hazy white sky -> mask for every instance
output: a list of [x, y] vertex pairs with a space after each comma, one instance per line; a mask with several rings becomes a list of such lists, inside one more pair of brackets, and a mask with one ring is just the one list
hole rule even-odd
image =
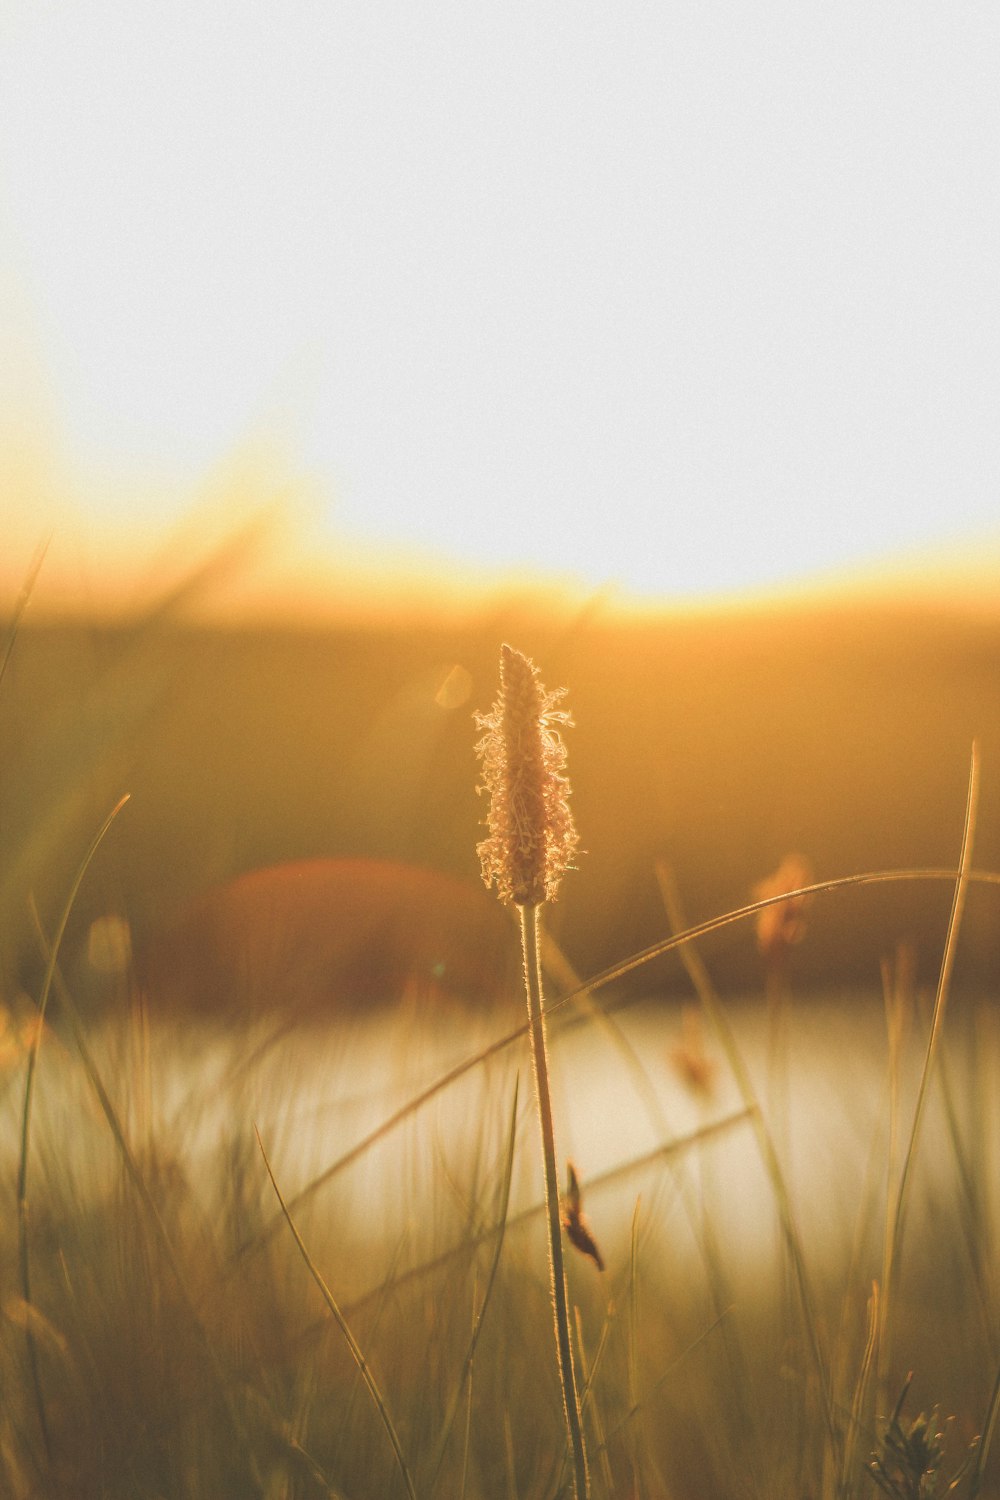
[[25, 423], [78, 487], [78, 521], [129, 530], [138, 516], [160, 525], [242, 441], [274, 431], [327, 498], [328, 534], [402, 544], [461, 561], [532, 567], [664, 594], [758, 584], [946, 539], [1000, 535], [1000, 7], [992, 3], [786, 3], [350, 0], [0, 2], [0, 438], [16, 447]]

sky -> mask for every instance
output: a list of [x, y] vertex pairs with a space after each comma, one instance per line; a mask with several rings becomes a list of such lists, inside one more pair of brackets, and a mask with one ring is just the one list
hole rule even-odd
[[44, 529], [88, 562], [166, 535], [222, 474], [230, 496], [257, 465], [260, 490], [284, 496], [306, 552], [565, 576], [661, 599], [753, 588], [946, 547], [975, 553], [1000, 542], [1000, 7], [984, 4], [587, 0], [325, 0], [276, 3], [0, 0], [0, 451], [8, 548], [27, 556]]

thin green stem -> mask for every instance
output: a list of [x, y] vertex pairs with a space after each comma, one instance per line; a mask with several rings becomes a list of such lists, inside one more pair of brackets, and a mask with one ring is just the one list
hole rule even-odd
[[[545, 1203], [530, 1204], [502, 1221], [489, 1225], [429, 1259], [421, 1262], [398, 1274], [393, 1273], [378, 1285], [345, 1306], [345, 1314], [354, 1314], [381, 1298], [389, 1288], [395, 1289], [431, 1274], [513, 1227], [521, 1225], [545, 1211]], [[751, 1111], [741, 1108], [732, 1113], [698, 1128], [691, 1132], [665, 1141], [650, 1151], [588, 1178], [588, 1191], [591, 1196], [598, 1190], [656, 1163], [667, 1161], [696, 1148], [747, 1122]], [[581, 1409], [586, 1407], [586, 1392], [581, 1398]]]
[[[730, 925], [748, 919], [768, 907], [793, 896], [807, 896], [829, 893], [871, 884], [954, 881], [959, 873], [952, 868], [925, 868], [914, 870], [875, 871], [825, 880], [790, 892], [765, 898], [701, 922], [661, 940], [610, 967], [543, 1007], [546, 1015], [564, 1020], [565, 1009], [586, 992], [592, 994], [661, 955], [671, 952]], [[293, 1211], [364, 1155], [424, 1105], [463, 1076], [519, 1041], [530, 1028], [526, 1022], [454, 1065], [401, 1106], [380, 1125], [335, 1160], [293, 1196], [288, 1205]], [[234, 1252], [233, 1264], [246, 1255], [261, 1250], [278, 1231], [283, 1222], [280, 1212]], [[1000, 871], [968, 871], [967, 884], [1000, 886]], [[618, 1012], [636, 1003], [640, 996], [626, 993], [601, 1007], [604, 1013]], [[586, 1016], [578, 1018], [581, 1024], [591, 1018]]]
[[[19, 1262], [22, 1294], [26, 1307], [32, 1307], [29, 1235], [28, 1171], [35, 1079], [48, 1001], [54, 981], [59, 950], [77, 894], [96, 851], [118, 813], [129, 799], [127, 794], [119, 800], [100, 826], [76, 872], [61, 913], [49, 954], [38, 1004], [37, 1024], [28, 1060], [21, 1120], [20, 1148], [17, 1183], [18, 1231]], [[53, 1456], [32, 1325], [29, 1317], [26, 1327], [27, 1348], [40, 1429], [48, 1458]]]
[[[809, 1345], [822, 1402], [832, 1453], [839, 1452], [840, 1439], [831, 1388], [829, 1365], [821, 1340], [815, 1302], [793, 1209], [791, 1195], [772, 1136], [760, 1107], [751, 1077], [724, 1008], [698, 952], [692, 945], [681, 948], [682, 960], [725, 1056], [756, 1136], [763, 1165], [774, 1194], [783, 1238], [793, 1269]], [[684, 928], [678, 895], [672, 874], [663, 862], [657, 862], [656, 873], [668, 919], [675, 927]]]
[[879, 1341], [879, 1385], [884, 1388], [890, 1366], [892, 1334], [891, 1320], [899, 1271], [900, 1250], [913, 1168], [925, 1112], [930, 1083], [936, 1061], [967, 890], [971, 875], [970, 869], [978, 806], [979, 766], [978, 742], [973, 740], [960, 857], [935, 997], [930, 1030], [925, 1051], [909, 1138], [905, 1150], [887, 1242], [887, 1252], [882, 1293], [882, 1318]]
[[264, 1147], [259, 1131], [254, 1124], [254, 1131], [270, 1182], [303, 1261], [342, 1333], [388, 1436], [409, 1500], [416, 1500], [415, 1489], [395, 1426], [370, 1366], [333, 1295], [312, 1258], [283, 1197]]
[[562, 1244], [560, 1205], [543, 1010], [538, 911], [536, 905], [521, 906], [522, 941], [531, 1044], [541, 1139], [549, 1249], [550, 1270], [556, 1337], [568, 1438], [573, 1460], [574, 1487], [577, 1500], [589, 1500], [590, 1488], [573, 1360]]
[[433, 1468], [431, 1490], [435, 1488], [466, 1382], [471, 1384], [476, 1351], [495, 1282], [504, 1241], [509, 1203], [515, 1150], [518, 1107], [519, 1074], [515, 1082], [500, 1201], [499, 1230], [480, 1308], [474, 1322], [473, 1331], [459, 1381], [438, 1440], [437, 1459]]
[[[146, 1214], [191, 1320], [191, 1325], [200, 1342], [236, 1435], [246, 1454], [251, 1476], [257, 1489], [263, 1492], [264, 1487], [246, 1423], [236, 1402], [216, 1347], [203, 1321], [187, 1279], [181, 1258], [174, 1245], [159, 1207], [127, 1138], [126, 1131], [87, 1041], [85, 1027], [72, 995], [62, 979], [56, 963], [57, 953], [55, 945], [50, 945], [33, 908], [40, 945], [49, 965], [44, 994], [55, 985], [63, 1014], [70, 1027], [85, 1073], [118, 1149], [124, 1169]], [[311, 1466], [315, 1477], [319, 1471], [307, 1453], [297, 1444], [289, 1444], [297, 1457]], [[123, 798], [109, 818], [106, 826], [128, 798]], [[288, 1441], [283, 1431], [278, 1440], [284, 1444]]]

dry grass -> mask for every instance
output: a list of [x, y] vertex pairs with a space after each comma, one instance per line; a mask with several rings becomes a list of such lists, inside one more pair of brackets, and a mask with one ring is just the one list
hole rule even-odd
[[[571, 1494], [571, 1471], [552, 1338], [540, 1172], [524, 1105], [525, 1036], [482, 1014], [444, 1028], [397, 1013], [269, 1034], [262, 1020], [226, 1030], [149, 1015], [124, 978], [108, 980], [102, 1016], [81, 1015], [60, 961], [59, 936], [93, 870], [68, 781], [64, 800], [39, 808], [40, 844], [7, 875], [7, 884], [57, 847], [64, 893], [34, 936], [39, 986], [4, 1026], [0, 1084], [0, 1493], [14, 1500], [427, 1496], [540, 1500]], [[990, 1441], [1000, 1399], [996, 1066], [1000, 1060], [994, 998], [983, 985], [953, 982], [966, 900], [995, 903], [1000, 878], [973, 865], [977, 777], [973, 768], [964, 833], [952, 829], [953, 864], [812, 883], [809, 922], [822, 913], [848, 950], [856, 901], [896, 888], [901, 902], [929, 887], [954, 897], [932, 986], [886, 965], [883, 1000], [850, 995], [854, 1011], [817, 1022], [819, 1004], [796, 995], [794, 958], [782, 976], [783, 1040], [768, 1038], [764, 969], [748, 971], [743, 1003], [721, 997], [712, 981], [713, 944], [790, 895], [785, 891], [686, 929], [664, 868], [664, 938], [592, 979], [549, 1007], [554, 1099], [590, 1226], [607, 1268], [571, 1253], [567, 1269], [593, 1494], [601, 1499], [860, 1500], [881, 1488], [898, 1499], [1000, 1494]], [[637, 1007], [643, 974], [681, 957], [702, 1025], [680, 1030], [681, 1002]], [[118, 831], [113, 825], [94, 859], [106, 859]]]

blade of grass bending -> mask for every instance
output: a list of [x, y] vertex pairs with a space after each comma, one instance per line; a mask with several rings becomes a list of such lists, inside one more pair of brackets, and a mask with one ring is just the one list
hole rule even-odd
[[[399, 1237], [389, 1264], [389, 1272], [383, 1284], [370, 1325], [370, 1335], [373, 1340], [376, 1336], [389, 1300], [389, 1294], [395, 1285], [395, 1274], [409, 1234], [408, 1226]], [[351, 1386], [350, 1394], [341, 1414], [336, 1435], [337, 1451], [338, 1456], [342, 1452], [350, 1431], [355, 1403], [362, 1381], [359, 1373]], [[324, 1317], [322, 1325], [324, 1332], [330, 1329], [330, 1321]]]
[[[117, 1147], [126, 1173], [146, 1214], [206, 1358], [222, 1402], [247, 1461], [253, 1480], [262, 1494], [265, 1486], [259, 1471], [248, 1428], [230, 1393], [229, 1382], [214, 1343], [205, 1327], [164, 1221], [127, 1139], [125, 1130], [86, 1040], [85, 1029], [71, 994], [63, 982], [57, 966], [53, 969], [53, 983], [72, 1032], [84, 1071]], [[288, 1439], [281, 1421], [265, 1402], [271, 1435], [297, 1462], [306, 1463], [315, 1478], [323, 1472], [301, 1445]], [[337, 1493], [324, 1476], [323, 1483], [331, 1500], [337, 1500]], [[43, 949], [49, 948], [34, 913]]]
[[519, 1075], [516, 1076], [514, 1088], [510, 1124], [501, 1190], [499, 1216], [496, 1232], [496, 1243], [486, 1282], [481, 1306], [477, 1315], [457, 1386], [438, 1441], [436, 1461], [433, 1466], [429, 1488], [434, 1493], [453, 1425], [458, 1412], [466, 1382], [471, 1380], [475, 1355], [498, 1269], [504, 1241], [511, 1187], [516, 1136], [519, 1086]]
[[[604, 1032], [621, 1057], [654, 1128], [654, 1139], [661, 1140], [669, 1136], [667, 1118], [640, 1057], [617, 1020], [611, 1007], [600, 1005], [580, 979], [560, 948], [546, 931], [543, 935], [542, 961], [566, 990], [580, 1019], [589, 1018]], [[714, 1233], [703, 1211], [701, 1194], [683, 1167], [673, 1172], [672, 1184], [679, 1197], [704, 1261], [710, 1293], [716, 1312], [721, 1312], [731, 1301], [729, 1282]], [[743, 1352], [730, 1323], [724, 1329], [727, 1357], [739, 1370], [737, 1389], [741, 1394], [748, 1386]], [[751, 1434], [756, 1426], [742, 1394], [733, 1409], [746, 1433]]]
[[[769, 896], [700, 922], [654, 943], [593, 976], [582, 987], [594, 992], [653, 960], [734, 923], [754, 916], [769, 907], [794, 897], [805, 897], [878, 884], [955, 881], [961, 873], [953, 868], [922, 867], [914, 870], [897, 869], [865, 872], [812, 883], [781, 894]], [[965, 877], [967, 884], [1000, 885], [1000, 872], [968, 870]], [[546, 1006], [548, 1017], [575, 999], [575, 991]]]
[[[726, 1057], [744, 1105], [750, 1113], [761, 1156], [774, 1194], [783, 1233], [794, 1270], [810, 1351], [821, 1393], [827, 1430], [833, 1453], [839, 1449], [839, 1436], [834, 1410], [829, 1368], [820, 1340], [814, 1300], [788, 1189], [772, 1139], [760, 1108], [752, 1082], [726, 1014], [697, 951], [687, 945], [680, 950], [682, 960]], [[673, 876], [662, 861], [656, 861], [656, 874], [669, 921], [676, 926], [684, 925]]]
[[[742, 1109], [660, 1145], [652, 1150], [588, 1179], [588, 1190], [592, 1198], [599, 1189], [658, 1161], [700, 1145], [747, 1121], [751, 1112]], [[392, 1282], [385, 1281], [359, 1297], [344, 1310], [350, 1314], [357, 1312], [382, 1295], [390, 1285], [395, 1289], [423, 1276], [429, 1275], [458, 1257], [467, 1254], [471, 1242], [466, 1240], [403, 1272]], [[545, 1203], [539, 1201], [506, 1218], [506, 1229], [517, 1226], [544, 1213]], [[480, 1231], [472, 1242], [473, 1249], [497, 1234], [500, 1226], [495, 1224]]]
[[[580, 979], [556, 942], [543, 929], [542, 940], [542, 962], [567, 991], [580, 1020], [591, 1019], [609, 1040], [621, 1058], [630, 1075], [637, 1094], [648, 1114], [655, 1140], [664, 1140], [670, 1133], [667, 1117], [639, 1055], [609, 1007], [600, 1005]], [[687, 1173], [682, 1168], [674, 1173], [672, 1180], [705, 1262], [712, 1299], [718, 1312], [730, 1301], [728, 1281], [713, 1233], [700, 1208], [700, 1197]], [[726, 1339], [731, 1358], [742, 1362], [741, 1352]], [[747, 1430], [752, 1425], [746, 1418]]]
[[[129, 799], [127, 794], [119, 800], [100, 826], [76, 872], [61, 913], [47, 962], [38, 1004], [38, 1020], [28, 1057], [22, 1111], [17, 1190], [19, 1266], [23, 1300], [29, 1309], [32, 1305], [29, 1244], [27, 1187], [34, 1086], [44, 1021], [55, 976], [58, 954], [73, 906], [89, 865], [116, 817]], [[51, 1460], [51, 1442], [38, 1366], [37, 1350], [29, 1316], [25, 1328], [29, 1362], [40, 1428], [47, 1456]]]
[[[542, 929], [542, 960], [545, 971], [551, 974], [566, 991], [581, 1022], [592, 1021], [604, 1034], [622, 1059], [653, 1126], [654, 1139], [663, 1139], [668, 1133], [667, 1120], [649, 1076], [636, 1050], [612, 1014], [594, 1000], [587, 985], [582, 981], [557, 943], [547, 930]], [[553, 1008], [550, 1004], [546, 1009], [547, 1015]]]
[[882, 1311], [879, 1335], [878, 1375], [880, 1387], [884, 1385], [890, 1360], [890, 1324], [902, 1233], [908, 1200], [912, 1169], [915, 1158], [946, 1007], [958, 936], [970, 874], [970, 866], [978, 804], [979, 762], [978, 742], [974, 741], [972, 746], [960, 856], [936, 991], [930, 1030], [924, 1057], [909, 1137], [904, 1155], [891, 1223], [882, 1292]]
[[[336, 1176], [349, 1167], [382, 1139], [434, 1097], [474, 1068], [486, 1062], [522, 1039], [529, 1031], [528, 1023], [523, 1023], [451, 1068], [415, 1095], [355, 1145], [325, 1168], [289, 1201], [289, 1208], [293, 1211]], [[282, 1218], [280, 1213], [237, 1250], [236, 1259], [265, 1245], [282, 1224]], [[577, 982], [575, 987], [558, 1001], [544, 1004], [546, 1017], [569, 1001], [581, 1001], [586, 1008], [589, 989], [588, 984]], [[577, 1024], [585, 1024], [598, 1016], [604, 1017], [606, 1012], [595, 1005], [577, 1016]]]
[[[766, 908], [795, 896], [823, 894], [873, 884], [902, 882], [955, 881], [956, 870], [930, 866], [916, 870], [875, 871], [834, 878], [760, 900], [706, 920], [667, 937], [599, 973], [559, 999], [546, 1002], [543, 1012], [548, 1020], [587, 991], [593, 993], [660, 956], [742, 920], [747, 920]], [[363, 1139], [327, 1167], [293, 1197], [289, 1206], [294, 1210], [447, 1087], [478, 1066], [520, 1041], [529, 1031], [524, 1022], [484, 1048], [456, 1064], [405, 1103]], [[234, 1261], [265, 1246], [281, 1226], [281, 1213], [236, 1250]], [[967, 879], [970, 884], [1000, 885], [1000, 872], [969, 871]], [[638, 1002], [636, 996], [626, 996], [602, 1009], [610, 1014]]]
[[[527, 1024], [522, 1025], [448, 1070], [404, 1104], [354, 1146], [335, 1160], [289, 1200], [287, 1208], [293, 1212], [330, 1181], [367, 1153], [370, 1149], [439, 1093], [477, 1066], [511, 1046], [527, 1033]], [[283, 1220], [280, 1210], [271, 1222], [265, 1225], [251, 1238], [238, 1247], [233, 1257], [234, 1263], [247, 1254], [263, 1248], [278, 1230]]]
[[352, 1356], [363, 1379], [389, 1438], [407, 1493], [411, 1500], [417, 1500], [411, 1477], [392, 1418], [365, 1357], [336, 1301], [311, 1257], [285, 1202], [272, 1169], [259, 1132], [255, 1123], [254, 1130], [268, 1176], [284, 1217], [306, 1266], [344, 1337]]

